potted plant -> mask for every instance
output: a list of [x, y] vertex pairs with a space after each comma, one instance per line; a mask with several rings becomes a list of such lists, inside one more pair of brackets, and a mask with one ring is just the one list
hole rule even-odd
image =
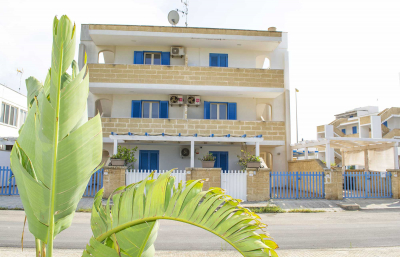
[[260, 157], [250, 154], [242, 150], [241, 151], [243, 154], [243, 156], [238, 156], [239, 159], [238, 164], [242, 166], [244, 168], [242, 169], [249, 168], [260, 168], [260, 165], [261, 161]]
[[110, 157], [111, 164], [109, 165], [114, 166], [126, 166], [129, 168], [133, 166], [134, 162], [136, 162], [135, 155], [136, 150], [137, 152], [137, 147], [130, 149], [129, 149], [125, 147], [118, 146], [118, 149], [117, 154], [114, 155]]
[[202, 161], [202, 168], [213, 168], [215, 163], [215, 156], [214, 156], [210, 153], [208, 154], [203, 156], [203, 158], [199, 158], [200, 161]]

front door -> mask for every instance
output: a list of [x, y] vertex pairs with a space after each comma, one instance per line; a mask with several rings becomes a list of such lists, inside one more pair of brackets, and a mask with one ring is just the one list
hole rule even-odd
[[157, 150], [140, 150], [139, 153], [139, 170], [147, 170], [151, 171], [158, 170], [159, 168], [159, 151]]
[[226, 171], [229, 169], [228, 158], [228, 152], [220, 151], [210, 151], [211, 154], [216, 158], [214, 166], [214, 168], [221, 168], [222, 171]]

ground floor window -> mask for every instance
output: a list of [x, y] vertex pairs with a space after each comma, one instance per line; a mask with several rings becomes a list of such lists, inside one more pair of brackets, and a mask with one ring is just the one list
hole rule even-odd
[[155, 170], [159, 170], [159, 150], [139, 150], [139, 170], [148, 170], [152, 171]]
[[222, 171], [226, 171], [229, 170], [229, 161], [228, 152], [220, 151], [212, 151], [208, 152], [210, 153], [215, 157], [215, 161], [214, 168], [221, 168]]

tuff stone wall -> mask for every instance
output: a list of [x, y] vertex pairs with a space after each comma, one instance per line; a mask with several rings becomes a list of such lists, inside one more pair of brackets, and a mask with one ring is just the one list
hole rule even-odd
[[399, 115], [400, 113], [400, 107], [392, 107], [388, 109], [379, 114], [381, 117], [382, 122], [389, 118], [390, 116], [395, 115]]
[[205, 179], [209, 179], [203, 183], [203, 191], [207, 190], [211, 187], [221, 187], [221, 168], [186, 168], [186, 181], [192, 180]]
[[319, 125], [321, 126], [317, 126], [317, 132], [324, 132], [325, 130], [325, 126], [323, 125]]
[[339, 200], [343, 199], [343, 178], [342, 171], [327, 170], [329, 171], [325, 171], [325, 199], [330, 200]]
[[169, 27], [159, 26], [149, 26], [127, 25], [108, 25], [96, 24], [92, 24], [88, 26], [90, 30], [109, 30], [132, 31], [159, 32], [176, 33], [188, 33], [207, 34], [230, 35], [252, 36], [275, 37], [282, 37], [282, 32], [274, 31], [250, 30], [228, 29], [199, 28], [181, 27], [175, 27], [167, 26]]
[[385, 134], [383, 138], [394, 138], [396, 136], [400, 136], [400, 129], [396, 129], [398, 128], [391, 130], [389, 133]]
[[125, 186], [125, 172], [127, 167], [123, 166], [105, 166], [104, 168], [103, 183], [104, 191], [103, 198], [108, 198], [116, 188], [123, 186]]
[[368, 124], [371, 123], [371, 118], [370, 116], [366, 116], [364, 117], [360, 117], [360, 125]]
[[277, 122], [273, 121], [269, 122], [257, 121], [218, 120], [183, 119], [155, 119], [133, 118], [102, 118], [103, 137], [108, 137], [111, 132], [122, 134], [130, 132], [135, 134], [144, 135], [144, 133], [157, 134], [165, 133], [171, 135], [178, 135], [180, 132], [182, 136], [198, 134], [198, 136], [209, 136], [213, 134], [216, 136], [223, 136], [229, 134], [232, 136], [240, 136], [244, 134], [250, 137], [258, 135], [263, 135], [264, 140], [274, 140], [285, 141], [285, 122]]
[[307, 160], [303, 160], [289, 161], [288, 164], [288, 171], [294, 172], [297, 171], [301, 171], [320, 172], [325, 170], [323, 169], [327, 167], [318, 159], [309, 159]]
[[284, 70], [262, 69], [211, 67], [178, 66], [156, 65], [144, 65], [106, 64], [88, 64], [90, 72], [90, 82], [113, 83], [131, 83], [154, 84], [194, 85], [227, 86], [254, 87], [279, 88], [284, 88]]
[[388, 170], [386, 171], [391, 172], [392, 176], [391, 178], [392, 180], [392, 190], [393, 198], [396, 199], [400, 199], [400, 170]]
[[270, 169], [258, 169], [248, 168], [247, 171], [247, 201], [266, 201], [270, 199]]

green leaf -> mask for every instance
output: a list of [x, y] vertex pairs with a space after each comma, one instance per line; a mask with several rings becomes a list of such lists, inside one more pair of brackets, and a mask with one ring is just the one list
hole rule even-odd
[[[154, 248], [153, 243], [157, 234], [158, 220], [165, 219], [187, 223], [204, 229], [220, 237], [230, 244], [244, 256], [277, 256], [274, 250], [278, 246], [265, 234], [256, 232], [264, 229], [265, 225], [261, 221], [258, 215], [240, 206], [240, 201], [224, 194], [223, 190], [216, 188], [211, 188], [206, 191], [201, 191], [204, 180], [188, 181], [184, 190], [180, 185], [177, 189], [173, 185], [174, 179], [169, 171], [159, 176], [157, 180], [152, 180], [152, 173], [147, 179], [127, 187], [113, 196], [114, 204], [111, 210], [103, 206], [98, 199], [102, 199], [103, 191], [98, 192], [95, 198], [92, 216], [92, 229], [96, 241], [92, 238], [90, 244], [91, 251], [86, 251], [83, 256], [102, 257], [101, 251], [104, 247], [113, 252], [110, 256], [114, 254], [133, 257], [154, 255]], [[112, 220], [112, 227], [107, 225]]]
[[[13, 170], [27, 217], [30, 232], [37, 238], [48, 244], [48, 256], [52, 255], [52, 245], [54, 237], [63, 230], [69, 227], [78, 203], [82, 196], [90, 178], [101, 162], [102, 150], [102, 133], [100, 116], [97, 116], [88, 121], [86, 107], [89, 88], [89, 76], [86, 63], [80, 72], [73, 60], [75, 52], [75, 26], [67, 16], [62, 16], [59, 21], [56, 17], [53, 24], [53, 44], [51, 66], [43, 86], [35, 79], [31, 77], [27, 79], [28, 101], [30, 108], [24, 125], [20, 131], [20, 135], [11, 154], [11, 166]], [[108, 230], [101, 223], [96, 231], [100, 233]], [[71, 66], [73, 72], [72, 76], [65, 71]], [[103, 221], [99, 217], [93, 217], [97, 221]], [[103, 220], [106, 215], [102, 213]]]

